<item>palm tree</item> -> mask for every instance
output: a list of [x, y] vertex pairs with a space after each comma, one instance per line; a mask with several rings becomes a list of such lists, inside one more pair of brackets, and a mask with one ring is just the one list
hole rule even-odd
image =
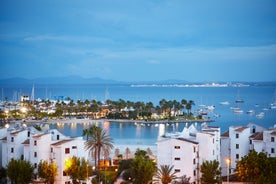
[[108, 150], [113, 149], [113, 139], [108, 136], [106, 132], [101, 128], [94, 125], [93, 125], [88, 132], [89, 136], [88, 135], [88, 139], [85, 143], [85, 146], [87, 150], [90, 150], [93, 155], [94, 152], [95, 160], [95, 165], [97, 165], [97, 163], [99, 167], [101, 152], [102, 154], [102, 150]]
[[176, 172], [173, 172], [173, 167], [175, 166], [164, 165], [160, 165], [160, 168], [158, 168], [156, 176], [158, 182], [162, 181], [162, 184], [168, 184], [172, 182], [173, 180], [177, 179]]

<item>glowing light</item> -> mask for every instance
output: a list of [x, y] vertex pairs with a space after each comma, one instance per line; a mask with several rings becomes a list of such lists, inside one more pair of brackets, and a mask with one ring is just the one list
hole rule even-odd
[[21, 110], [22, 113], [26, 113], [27, 112], [27, 108], [26, 107], [22, 107]]
[[5, 124], [5, 128], [9, 128], [11, 126], [8, 124], [9, 123]]
[[72, 160], [70, 158], [66, 158], [68, 159], [65, 159], [65, 167], [66, 169], [71, 167], [72, 165]]
[[226, 160], [227, 165], [228, 164], [230, 164], [230, 159], [228, 157]]

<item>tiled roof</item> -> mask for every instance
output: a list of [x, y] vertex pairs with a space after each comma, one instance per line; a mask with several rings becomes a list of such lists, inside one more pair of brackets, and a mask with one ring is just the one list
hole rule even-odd
[[177, 138], [175, 139], [179, 140], [192, 143], [194, 144], [198, 144], [199, 143], [188, 139], [182, 138]]
[[252, 138], [254, 140], [263, 140], [263, 133], [261, 132], [257, 132], [255, 133], [248, 138]]
[[49, 133], [41, 133], [43, 134], [34, 135], [33, 138], [38, 138], [48, 134]]
[[224, 132], [222, 135], [221, 133], [221, 137], [229, 137], [229, 131]]
[[53, 146], [58, 146], [71, 141], [74, 139], [65, 139], [67, 140], [62, 140], [55, 143], [51, 144]]
[[30, 140], [28, 139], [26, 140], [21, 144], [30, 144]]
[[238, 127], [240, 128], [236, 128], [235, 131], [241, 132], [249, 127]]
[[7, 141], [7, 137], [4, 137], [1, 139], [0, 140]]
[[271, 135], [276, 135], [276, 131], [272, 131], [274, 132], [271, 132]]
[[10, 133], [13, 135], [17, 134], [24, 131], [24, 128], [23, 130], [18, 130]]

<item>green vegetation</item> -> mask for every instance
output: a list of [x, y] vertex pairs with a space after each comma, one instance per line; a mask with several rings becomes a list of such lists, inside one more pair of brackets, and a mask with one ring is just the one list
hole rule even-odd
[[201, 182], [203, 184], [216, 184], [220, 183], [220, 177], [221, 173], [219, 165], [219, 162], [216, 160], [212, 160], [214, 161], [204, 161], [200, 167], [200, 172], [202, 173]]
[[81, 183], [79, 182], [82, 180], [83, 180], [87, 179], [89, 171], [88, 170], [88, 165], [87, 161], [83, 158], [79, 158], [74, 156], [73, 157], [68, 159], [65, 161], [66, 167], [64, 172], [72, 179], [72, 183], [75, 184]]
[[262, 153], [257, 153], [257, 152], [253, 150], [248, 155], [244, 156], [241, 160], [237, 162], [236, 170], [238, 179], [241, 181], [246, 182], [252, 182], [260, 184], [269, 184], [276, 183], [276, 158], [268, 158], [266, 154], [261, 152]]
[[174, 166], [165, 165], [161, 165], [160, 168], [158, 168], [157, 172], [156, 177], [158, 180], [156, 181], [161, 181], [162, 183], [163, 184], [168, 184], [175, 180], [176, 179], [177, 179], [175, 170], [173, 173], [173, 170]]
[[104, 103], [94, 100], [83, 100], [85, 101], [78, 100], [75, 103], [73, 99], [67, 98], [66, 101], [55, 101], [45, 100], [30, 102], [32, 101], [26, 101], [18, 103], [8, 103], [7, 100], [4, 105], [5, 109], [17, 109], [13, 110], [0, 111], [0, 120], [4, 121], [5, 120], [17, 118], [26, 119], [36, 119], [67, 118], [75, 117], [80, 118], [88, 117], [92, 119], [104, 118], [115, 119], [145, 120], [177, 120], [181, 119], [185, 120], [189, 119], [201, 119], [201, 116], [195, 117], [192, 112], [192, 108], [195, 104], [192, 100], [188, 100], [183, 99], [179, 102], [175, 100], [168, 100], [168, 101], [164, 99], [160, 100], [158, 105], [154, 106], [153, 102], [145, 102], [139, 101], [137, 102], [127, 101], [120, 99], [117, 101], [108, 100]]
[[34, 167], [29, 161], [21, 160], [17, 160], [11, 159], [7, 166], [7, 175], [9, 178], [11, 182], [11, 184], [15, 184], [19, 183], [24, 184], [29, 184], [31, 181], [34, 175], [33, 173], [34, 171]]
[[55, 182], [55, 178], [58, 174], [58, 171], [57, 166], [55, 162], [48, 163], [47, 161], [43, 161], [41, 160], [38, 165], [38, 177], [39, 177], [46, 183], [53, 184]]
[[103, 154], [105, 159], [106, 158], [109, 157], [110, 150], [113, 149], [113, 139], [109, 137], [109, 136], [106, 132], [106, 131], [101, 128], [94, 125], [88, 129], [83, 131], [84, 135], [88, 136], [87, 137], [87, 139], [85, 143], [85, 148], [88, 150], [90, 150], [90, 152], [95, 160], [95, 165], [99, 167], [101, 159], [101, 154]]

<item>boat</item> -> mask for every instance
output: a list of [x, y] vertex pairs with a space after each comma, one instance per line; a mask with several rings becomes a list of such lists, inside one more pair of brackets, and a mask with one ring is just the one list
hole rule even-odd
[[222, 101], [224, 102], [220, 102], [220, 105], [227, 105], [231, 104], [227, 101]]
[[244, 111], [240, 109], [236, 109], [235, 108], [234, 113], [238, 114], [242, 114]]
[[245, 113], [250, 114], [254, 114], [254, 110], [249, 110]]
[[234, 101], [237, 103], [244, 103], [244, 100], [239, 97], [239, 92], [238, 90], [237, 99]]
[[259, 118], [263, 118], [264, 116], [264, 112], [261, 112], [257, 114], [256, 117]]
[[238, 99], [234, 102], [239, 103], [244, 103], [244, 100], [240, 99]]
[[209, 111], [213, 111], [215, 108], [215, 106], [213, 105], [209, 105], [211, 106], [206, 106], [205, 109]]

